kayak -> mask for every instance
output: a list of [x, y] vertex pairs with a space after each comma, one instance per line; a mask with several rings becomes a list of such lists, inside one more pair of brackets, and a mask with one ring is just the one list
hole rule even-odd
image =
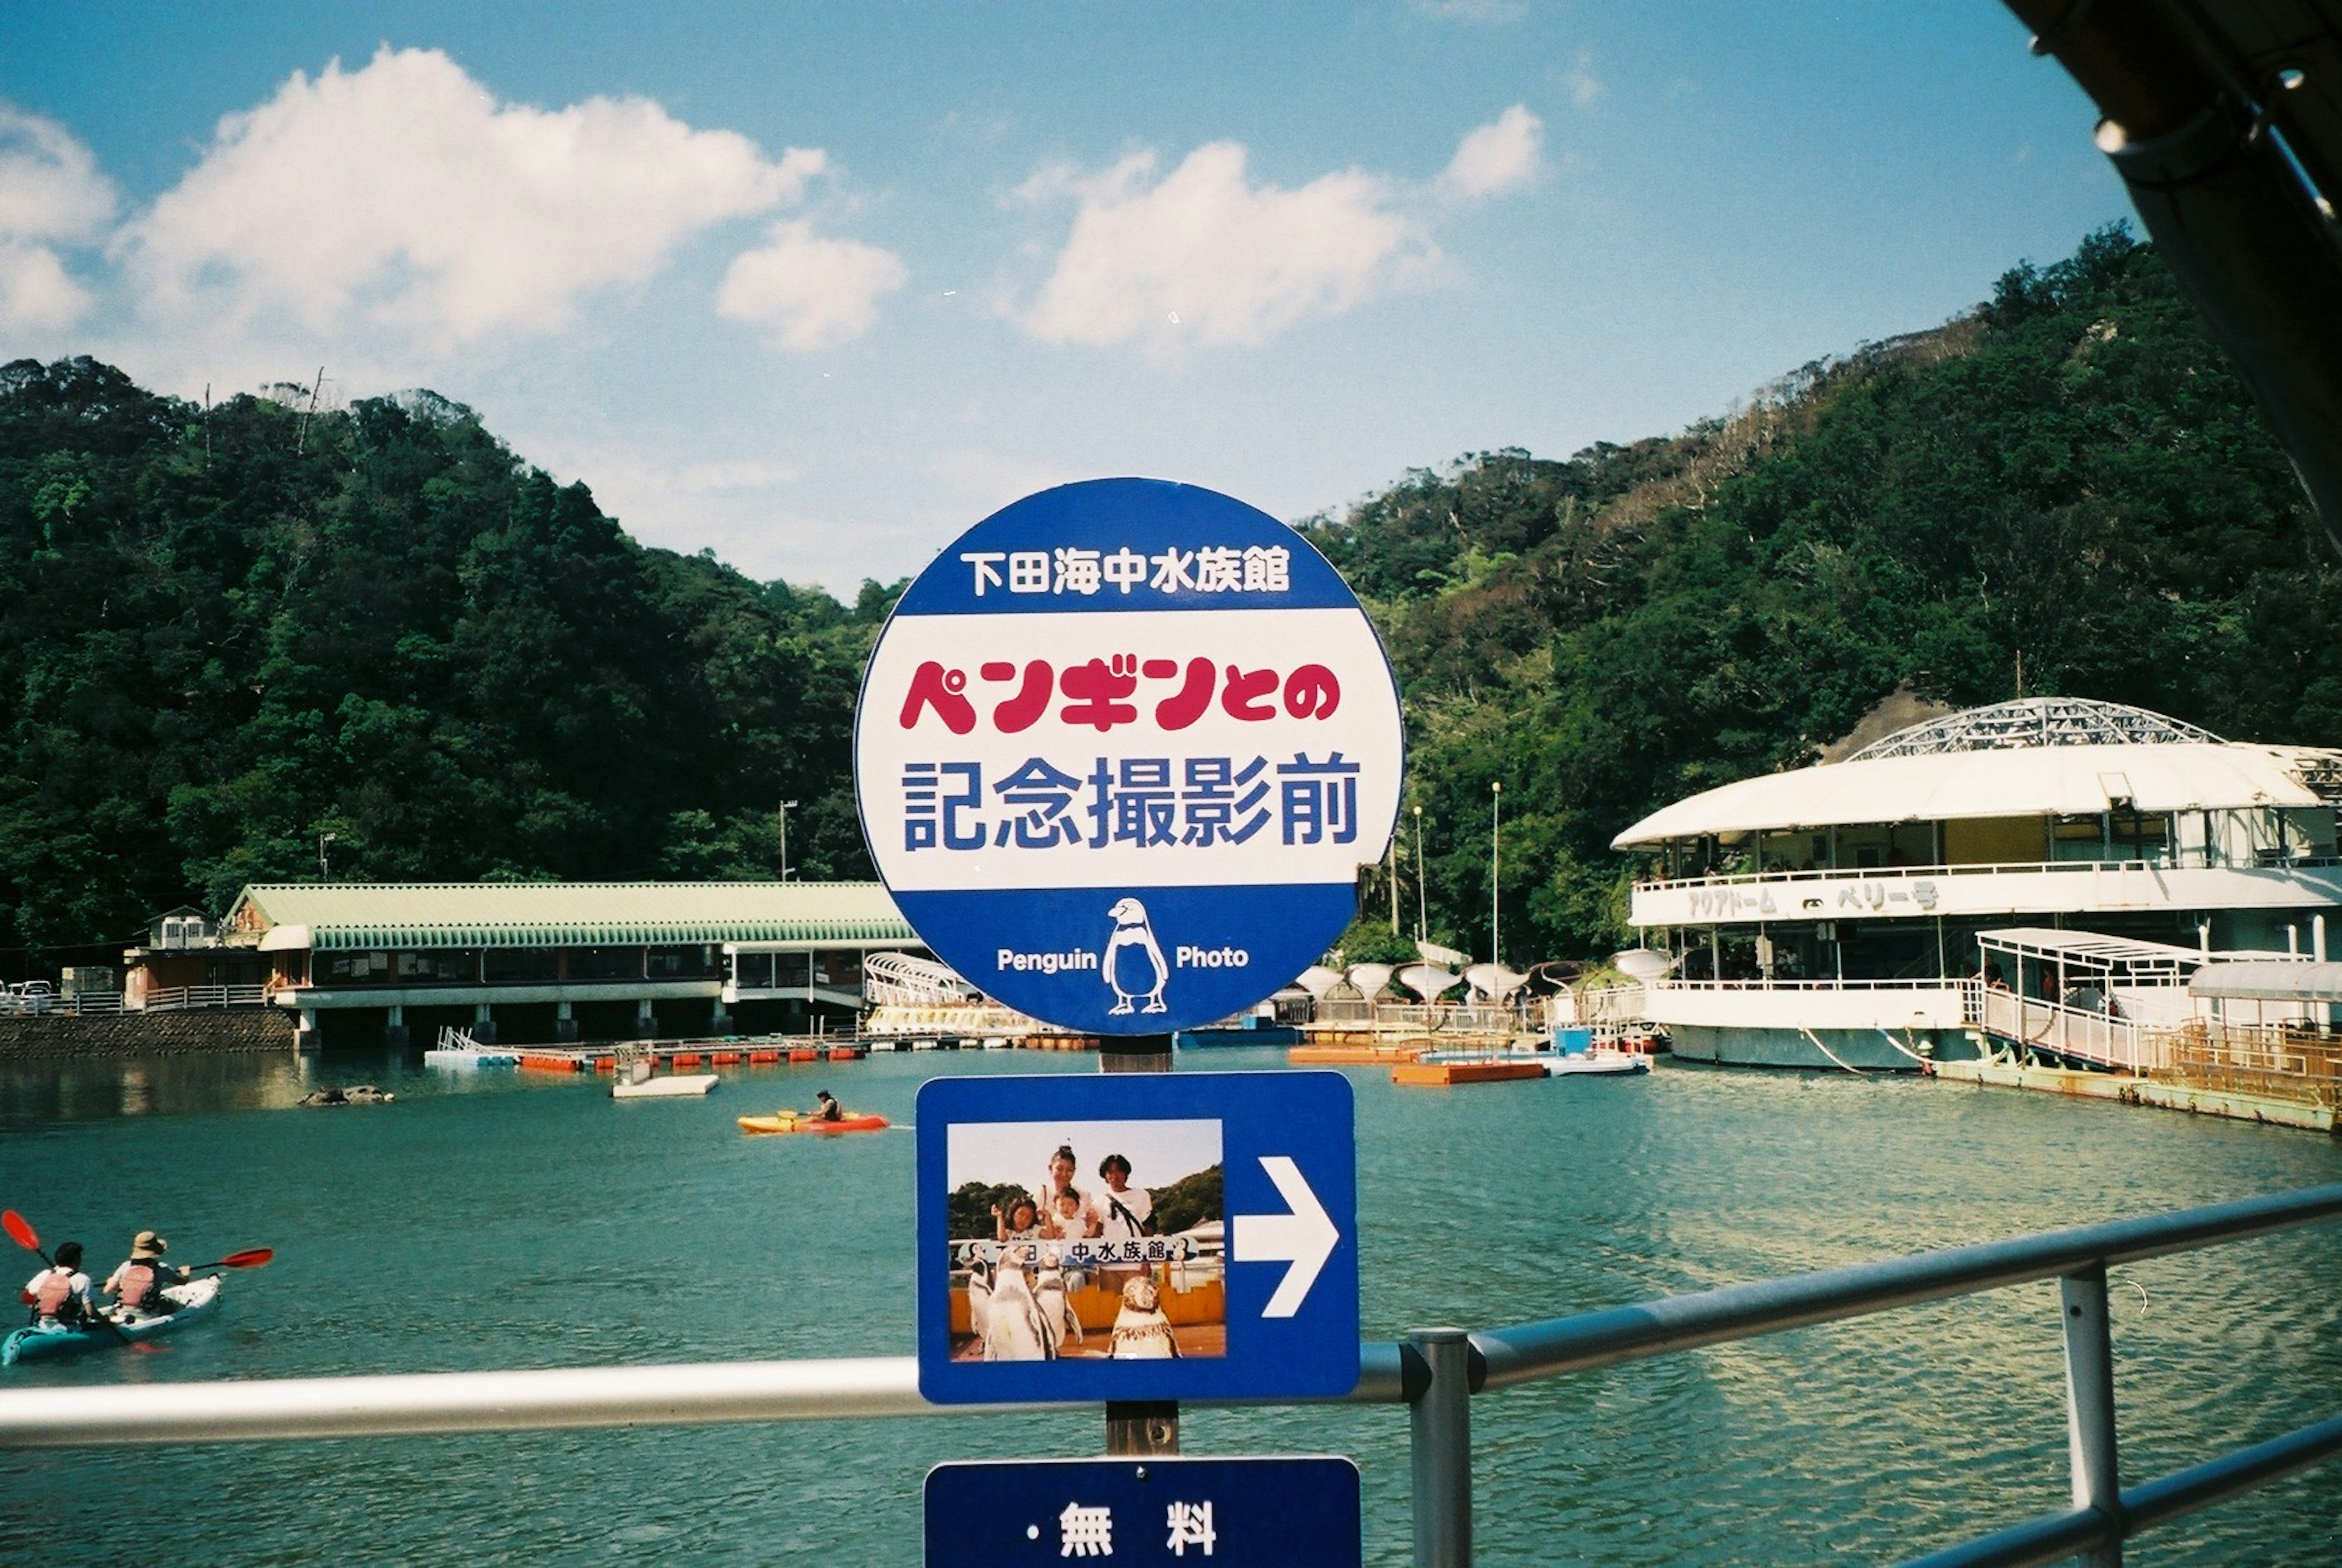
[[183, 1285], [166, 1287], [162, 1294], [178, 1304], [171, 1313], [154, 1316], [135, 1316], [110, 1328], [100, 1326], [75, 1328], [27, 1326], [14, 1331], [0, 1344], [0, 1366], [11, 1365], [23, 1359], [110, 1349], [125, 1343], [155, 1337], [205, 1317], [216, 1307], [221, 1288], [218, 1275], [205, 1275]]
[[784, 1110], [769, 1116], [742, 1116], [736, 1119], [744, 1132], [754, 1134], [805, 1133], [827, 1134], [873, 1132], [886, 1129], [891, 1124], [885, 1116], [868, 1114], [847, 1113], [838, 1121], [824, 1121], [809, 1114], [790, 1110]]

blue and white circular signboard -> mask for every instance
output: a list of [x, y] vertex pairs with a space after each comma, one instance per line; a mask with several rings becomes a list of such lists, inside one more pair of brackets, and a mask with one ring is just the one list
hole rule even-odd
[[1225, 494], [1166, 481], [1116, 479], [1070, 484], [1022, 499], [974, 526], [919, 575], [882, 630], [865, 677], [856, 730], [856, 781], [861, 820], [876, 867], [906, 917], [939, 958], [1001, 1004], [1070, 1030], [1121, 1036], [1186, 1029], [1243, 1013], [1312, 964], [1352, 919], [1357, 868], [1382, 860], [1396, 819], [1405, 757], [1398, 694], [1385, 649], [1356, 597], [1333, 567], [1290, 527]]

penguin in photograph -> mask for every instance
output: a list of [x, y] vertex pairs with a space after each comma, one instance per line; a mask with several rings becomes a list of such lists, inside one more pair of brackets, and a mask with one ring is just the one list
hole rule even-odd
[[1151, 927], [1146, 909], [1136, 899], [1126, 896], [1115, 904], [1108, 913], [1115, 924], [1105, 948], [1100, 965], [1104, 979], [1117, 995], [1117, 1004], [1108, 1010], [1111, 1015], [1131, 1014], [1136, 999], [1145, 997], [1144, 1014], [1158, 1014], [1168, 1011], [1163, 994], [1169, 974], [1169, 965]]
[[1110, 1357], [1124, 1359], [1175, 1359], [1180, 1355], [1170, 1322], [1161, 1310], [1158, 1286], [1152, 1278], [1143, 1275], [1128, 1280], [1122, 1288], [1122, 1303], [1111, 1331]]
[[1064, 1354], [1063, 1347], [1068, 1338], [1076, 1345], [1084, 1342], [1083, 1329], [1067, 1299], [1063, 1266], [1054, 1261], [1045, 1261], [1037, 1273], [1034, 1293], [1049, 1359], [1056, 1359]]
[[1045, 1360], [1053, 1358], [1052, 1343], [1046, 1333], [1042, 1314], [1025, 1276], [1021, 1255], [1011, 1253], [1001, 1258], [986, 1312], [983, 1358], [986, 1362]]
[[971, 1333], [980, 1344], [986, 1339], [987, 1316], [992, 1291], [993, 1264], [980, 1253], [971, 1252], [966, 1259], [968, 1274], [966, 1288]]

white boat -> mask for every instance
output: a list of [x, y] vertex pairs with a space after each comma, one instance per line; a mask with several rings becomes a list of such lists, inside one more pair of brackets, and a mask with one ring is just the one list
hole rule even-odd
[[617, 1099], [686, 1097], [705, 1095], [716, 1084], [718, 1078], [715, 1073], [645, 1077], [639, 1080], [614, 1082], [611, 1091], [612, 1097]]
[[[1576, 1022], [1637, 1020], [1666, 1028], [1678, 1058], [1742, 1064], [1913, 1072], [1980, 1053], [1995, 1010], [2060, 1000], [2082, 978], [2135, 1018], [2158, 999], [2087, 944], [2139, 948], [2183, 981], [2182, 957], [2325, 955], [2327, 925], [2342, 914], [2342, 851], [2337, 844], [2342, 751], [2230, 743], [2195, 726], [2134, 707], [2062, 697], [2006, 702], [1908, 726], [1840, 761], [1740, 780], [1673, 804], [1617, 834], [1613, 847], [1649, 856], [1629, 917], [1648, 948], [1621, 958], [1628, 984], [1574, 998]], [[2021, 975], [2001, 949], [2026, 954]]]
[[1573, 1052], [1518, 1048], [1510, 1050], [1461, 1050], [1427, 1052], [1416, 1060], [1431, 1065], [1483, 1063], [1533, 1064], [1543, 1068], [1548, 1077], [1638, 1074], [1651, 1071], [1651, 1059], [1643, 1054], [1606, 1049]]
[[1598, 1050], [1580, 1054], [1540, 1054], [1536, 1058], [1544, 1065], [1549, 1078], [1586, 1074], [1627, 1074], [1651, 1072], [1651, 1057], [1639, 1053]]

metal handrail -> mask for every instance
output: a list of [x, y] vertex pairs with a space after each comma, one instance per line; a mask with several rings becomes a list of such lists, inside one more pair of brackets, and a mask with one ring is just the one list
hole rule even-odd
[[[0, 1450], [434, 1434], [479, 1432], [998, 1413], [1080, 1405], [941, 1405], [920, 1397], [916, 1357], [876, 1357], [236, 1381], [0, 1392]], [[1409, 1371], [1405, 1346], [1384, 1342], [1363, 1343], [1360, 1383], [1336, 1403], [1405, 1403], [1416, 1395], [1425, 1376]]]
[[[1358, 1386], [1337, 1401], [1206, 1402], [1408, 1403], [1411, 1413], [1416, 1563], [1442, 1568], [1471, 1563], [1470, 1395], [1540, 1379], [2049, 1278], [2060, 1281], [2077, 1508], [1997, 1532], [1918, 1560], [1906, 1568], [2007, 1568], [2084, 1553], [2090, 1561], [2118, 1562], [2120, 1542], [2148, 1528], [2342, 1453], [2342, 1415], [2126, 1491], [2116, 1490], [2111, 1343], [2106, 1307], [2107, 1267], [2342, 1218], [2342, 1183], [2137, 1219], [2122, 1220], [1762, 1281], [1492, 1331], [1417, 1330], [1406, 1343], [1364, 1343]], [[932, 1405], [919, 1397], [915, 1357], [249, 1381], [0, 1392], [0, 1449], [899, 1416], [944, 1416], [1074, 1408], [1079, 1404]]]
[[2113, 1545], [2117, 1540], [2308, 1468], [2342, 1452], [2342, 1415], [2121, 1493], [2117, 1518], [2097, 1509], [2079, 1509], [2047, 1516], [1904, 1563], [1901, 1568], [2020, 1568]]
[[2068, 1274], [2094, 1264], [2116, 1264], [2342, 1218], [2342, 1183], [2137, 1219], [2122, 1220], [1751, 1283], [1474, 1334], [1475, 1388], [1501, 1388], [1527, 1381]]

